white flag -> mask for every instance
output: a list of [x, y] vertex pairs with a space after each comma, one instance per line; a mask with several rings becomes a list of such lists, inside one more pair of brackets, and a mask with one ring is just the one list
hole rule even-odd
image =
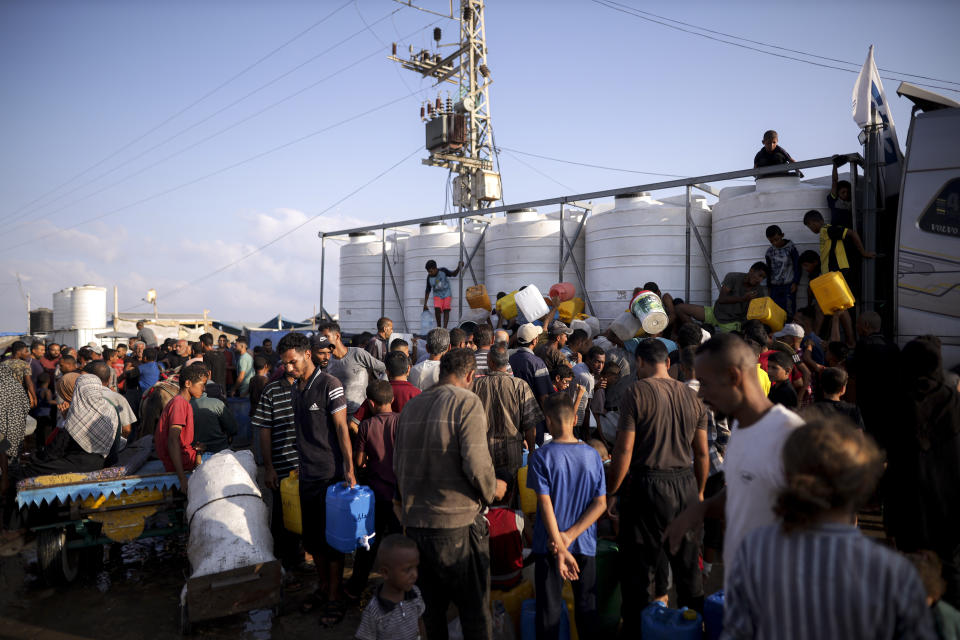
[[852, 94], [852, 115], [858, 126], [862, 128], [873, 125], [882, 125], [880, 136], [882, 148], [880, 160], [884, 166], [881, 172], [886, 188], [887, 196], [898, 191], [902, 157], [891, 112], [890, 113], [881, 79], [873, 59], [873, 46], [871, 45], [865, 62], [857, 78]]

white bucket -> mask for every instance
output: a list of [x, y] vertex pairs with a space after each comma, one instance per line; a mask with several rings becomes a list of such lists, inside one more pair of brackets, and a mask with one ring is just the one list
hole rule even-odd
[[641, 321], [630, 312], [625, 311], [616, 318], [610, 326], [610, 328], [617, 336], [622, 341], [626, 341], [636, 336], [643, 328]]
[[535, 285], [530, 284], [523, 289], [515, 294], [514, 300], [519, 311], [528, 322], [533, 322], [541, 318], [549, 312], [549, 308], [544, 300], [542, 295]]
[[661, 300], [656, 294], [650, 291], [642, 290], [632, 301], [630, 307], [631, 312], [641, 323], [643, 330], [648, 334], [654, 335], [659, 333], [666, 329], [669, 321]]

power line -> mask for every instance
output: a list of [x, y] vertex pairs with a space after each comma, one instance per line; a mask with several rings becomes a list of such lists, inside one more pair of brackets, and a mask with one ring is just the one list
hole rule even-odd
[[584, 167], [628, 173], [675, 178], [686, 178], [690, 176], [676, 174], [660, 173], [620, 168], [581, 162], [568, 160], [547, 156], [526, 152], [501, 146], [500, 149], [507, 152], [546, 160]]
[[167, 124], [248, 72], [328, 20], [351, 3], [352, 0], [348, 0], [344, 4], [312, 24], [297, 34], [252, 63], [161, 122], [72, 177], [65, 182], [20, 207], [10, 215], [18, 213], [59, 190], [70, 183], [93, 170]]
[[[421, 151], [422, 147], [419, 143], [414, 150], [403, 158], [343, 196], [312, 217], [275, 237], [269, 241], [236, 259], [212, 271], [193, 279], [189, 282], [167, 292], [162, 293], [163, 298], [169, 298], [198, 283], [225, 271], [273, 245], [314, 221], [368, 187], [380, 179]], [[126, 311], [142, 306], [143, 302], [125, 310]]]
[[505, 148], [500, 148], [516, 160], [528, 168], [551, 181], [570, 192], [576, 191], [575, 189], [563, 183], [528, 163], [513, 152]]
[[56, 235], [60, 233], [104, 218], [156, 199], [206, 180], [301, 142], [358, 119], [362, 118], [415, 95], [415, 94], [405, 94], [362, 112], [274, 147], [191, 180], [153, 194], [136, 201], [80, 221], [74, 224], [9, 247], [8, 250], [13, 250]]
[[[611, 4], [626, 8], [634, 12], [701, 30], [710, 33], [766, 47], [803, 55], [824, 60], [855, 66], [859, 69], [862, 65], [858, 63], [834, 58], [763, 42], [710, 29], [686, 22], [659, 15], [612, 0], [606, 0]], [[960, 85], [959, 82], [884, 68], [877, 68], [880, 71], [951, 84]]]
[[[379, 48], [328, 75], [292, 93], [225, 127], [142, 168], [98, 189], [43, 215], [51, 216], [60, 212], [144, 173], [149, 170], [197, 147], [235, 128], [333, 78], [381, 53], [381, 49]], [[411, 33], [413, 35], [431, 27], [435, 22]], [[425, 90], [421, 89], [412, 91], [411, 96]]]
[[[589, 0], [594, 3], [630, 16], [686, 33], [729, 45], [780, 58], [799, 62], [814, 66], [842, 71], [850, 73], [858, 73], [858, 70], [827, 64], [766, 50], [740, 43], [727, 40], [681, 27], [637, 13], [631, 8], [627, 9], [611, 4], [609, 0]], [[946, 91], [960, 92], [960, 89], [910, 81], [916, 85]], [[902, 78], [887, 76], [881, 76], [882, 78], [893, 81], [909, 81]]]
[[[337, 48], [354, 38], [363, 33], [366, 29], [361, 29], [317, 54], [309, 58], [244, 95], [174, 134], [164, 139], [129, 159], [104, 172], [92, 179], [64, 193], [42, 206], [46, 207], [63, 198], [92, 184], [141, 158], [145, 155], [168, 143], [200, 125], [205, 123], [227, 110], [249, 98]], [[54, 213], [101, 192], [106, 189], [100, 189], [55, 211]], [[144, 172], [141, 170], [105, 188], [110, 188]], [[254, 114], [257, 115], [287, 100], [287, 97]], [[401, 9], [395, 10], [378, 19], [375, 24], [389, 17]], [[208, 140], [233, 127], [228, 128], [204, 139], [203, 141]], [[379, 50], [370, 54], [361, 60], [362, 61], [376, 54]], [[167, 159], [179, 155], [182, 151], [167, 157]], [[160, 163], [155, 163], [146, 168], [151, 168]], [[34, 212], [27, 212], [36, 215], [45, 215]], [[318, 82], [306, 88], [315, 87]], [[294, 95], [301, 93], [307, 89], [303, 89]], [[192, 149], [197, 144], [186, 147]], [[0, 223], [6, 220], [0, 218]], [[347, 69], [341, 69], [338, 73]]]

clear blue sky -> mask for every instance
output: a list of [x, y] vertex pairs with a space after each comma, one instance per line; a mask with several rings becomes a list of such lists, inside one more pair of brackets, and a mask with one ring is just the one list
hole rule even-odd
[[[151, 286], [159, 290], [161, 311], [201, 312], [225, 319], [264, 320], [279, 312], [305, 318], [319, 299], [319, 230], [443, 212], [445, 172], [420, 165], [422, 150], [375, 183], [265, 251], [200, 283], [190, 284], [323, 210], [423, 145], [418, 96], [400, 98], [430, 85], [386, 60], [389, 44], [412, 32], [402, 43], [429, 48], [432, 16], [386, 0], [295, 2], [82, 1], [0, 2], [0, 80], [4, 107], [0, 127], [0, 220], [6, 248], [0, 256], [0, 331], [26, 327], [14, 275], [20, 272], [36, 306], [50, 306], [52, 291], [78, 284], [120, 285], [121, 309], [132, 308]], [[781, 143], [797, 160], [859, 150], [849, 106], [855, 75], [749, 51], [666, 28], [584, 0], [489, 1], [487, 19], [492, 112], [498, 145], [535, 154], [653, 172], [693, 175], [747, 168], [766, 128], [778, 129]], [[620, 0], [626, 5], [737, 36], [861, 64], [873, 43], [878, 66], [960, 83], [960, 42], [952, 31], [960, 18], [957, 2], [729, 3]], [[505, 153], [501, 155], [505, 197], [512, 202], [655, 181], [656, 177], [590, 169]], [[401, 101], [170, 193], [165, 192], [396, 99]], [[180, 111], [340, 6], [327, 21], [171, 120]], [[896, 80], [884, 81], [903, 146], [909, 121], [909, 103], [895, 96]], [[56, 192], [52, 190], [162, 123], [166, 123]], [[336, 308], [336, 259], [328, 272], [327, 307]], [[223, 108], [310, 59], [315, 59], [227, 109]], [[441, 20], [445, 42], [456, 38], [455, 24]], [[443, 9], [447, 0], [420, 0], [424, 6]], [[281, 105], [253, 114], [313, 84]]]

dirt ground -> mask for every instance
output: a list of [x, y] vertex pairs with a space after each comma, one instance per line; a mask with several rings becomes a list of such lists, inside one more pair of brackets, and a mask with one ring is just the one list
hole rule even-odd
[[[179, 598], [188, 570], [184, 536], [143, 540], [123, 545], [114, 544], [107, 548], [102, 570], [80, 578], [71, 586], [48, 588], [39, 576], [35, 543], [30, 541], [17, 555], [0, 558], [0, 637], [21, 640], [158, 640], [179, 639]], [[342, 623], [333, 629], [320, 629], [317, 613], [300, 614], [299, 603], [312, 591], [314, 576], [309, 572], [297, 573], [305, 585], [296, 592], [285, 592], [282, 614], [274, 619], [269, 611], [261, 610], [195, 625], [192, 635], [199, 638], [229, 638], [233, 640], [280, 640], [286, 638], [318, 638], [337, 640], [352, 638], [359, 623], [361, 607], [351, 609]], [[712, 593], [722, 587], [722, 566], [716, 566], [706, 585], [706, 593]]]
[[[124, 545], [109, 545], [102, 571], [84, 576], [68, 587], [48, 588], [39, 576], [34, 542], [29, 543], [16, 555], [0, 559], [0, 637], [20, 639], [80, 640], [85, 639], [163, 640], [179, 638], [179, 598], [188, 570], [184, 537], [137, 541]], [[307, 615], [300, 614], [299, 604], [312, 589], [313, 576], [309, 572], [299, 575], [305, 584], [297, 593], [285, 592], [282, 616], [274, 619], [269, 611], [258, 611], [196, 625], [193, 635], [200, 638], [222, 638], [260, 640], [321, 637], [335, 640], [351, 638], [359, 623], [360, 609], [350, 610], [342, 623], [333, 629], [320, 631], [317, 612]]]

